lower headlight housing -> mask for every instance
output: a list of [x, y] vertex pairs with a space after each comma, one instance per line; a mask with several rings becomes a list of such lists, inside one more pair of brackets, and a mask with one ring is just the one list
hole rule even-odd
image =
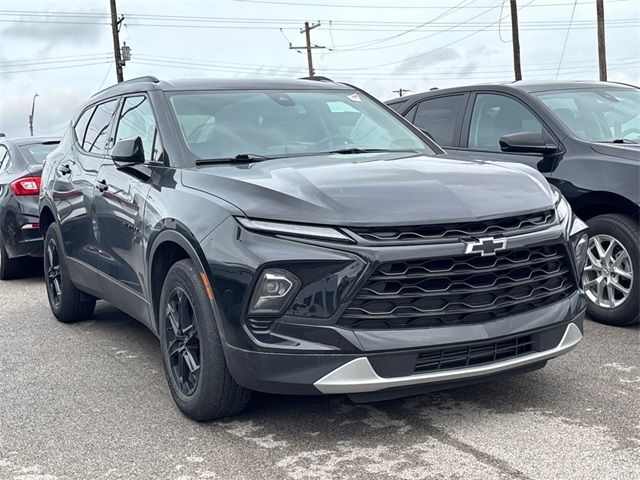
[[292, 273], [281, 269], [265, 269], [261, 274], [255, 286], [249, 307], [249, 315], [278, 315], [282, 313], [297, 293], [301, 284], [300, 280]]

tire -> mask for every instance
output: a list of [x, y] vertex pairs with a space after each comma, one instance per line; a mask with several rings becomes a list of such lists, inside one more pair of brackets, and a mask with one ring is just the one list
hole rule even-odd
[[93, 314], [96, 302], [96, 298], [76, 288], [70, 277], [66, 260], [62, 247], [61, 235], [58, 226], [54, 223], [47, 230], [44, 242], [44, 271], [47, 294], [52, 312], [59, 321], [65, 323], [73, 323], [89, 319]]
[[20, 274], [21, 260], [23, 259], [15, 258], [10, 258], [6, 250], [5, 246], [4, 241], [0, 234], [0, 280], [9, 280], [17, 278]]
[[251, 391], [239, 386], [234, 380], [228, 370], [215, 316], [198, 271], [191, 260], [182, 260], [173, 265], [167, 275], [162, 289], [159, 312], [160, 318], [159, 324], [162, 354], [166, 377], [174, 400], [179, 409], [190, 419], [200, 422], [236, 415], [243, 411], [249, 402]]
[[[597, 239], [601, 239], [600, 243], [603, 249], [611, 245], [611, 238], [620, 243], [616, 250], [618, 259], [626, 252], [628, 260], [622, 264], [627, 276], [623, 277], [616, 273], [616, 269], [605, 270], [605, 275], [610, 275], [629, 292], [625, 299], [623, 291], [615, 290], [613, 299], [621, 304], [617, 305], [610, 300], [608, 305], [603, 306], [597, 304], [597, 290], [594, 291], [593, 280], [601, 274], [602, 270], [594, 269], [591, 257], [588, 258], [583, 279], [583, 284], [587, 293], [588, 303], [587, 310], [590, 317], [597, 322], [617, 326], [623, 326], [640, 323], [640, 226], [629, 217], [618, 214], [598, 215], [588, 220], [590, 240], [589, 249], [590, 255], [597, 255], [598, 251], [595, 243]], [[630, 272], [632, 278], [627, 278]]]

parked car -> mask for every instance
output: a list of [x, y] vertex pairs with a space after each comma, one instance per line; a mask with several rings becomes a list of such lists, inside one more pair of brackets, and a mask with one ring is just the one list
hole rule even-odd
[[640, 92], [636, 87], [614, 83], [558, 82], [535, 83], [518, 82], [504, 85], [483, 85], [437, 90], [389, 101], [388, 105], [429, 135], [451, 155], [483, 161], [496, 160], [526, 164], [538, 170], [563, 193], [578, 216], [587, 222], [591, 232], [588, 258], [583, 277], [591, 318], [604, 323], [621, 326], [640, 322]]
[[42, 164], [47, 154], [57, 147], [59, 140], [51, 138], [31, 138], [10, 140], [5, 138], [0, 138], [0, 280], [12, 279], [19, 274], [22, 268], [21, 261], [24, 257], [42, 257], [43, 245], [39, 227], [39, 218], [38, 199]]
[[148, 326], [159, 337], [168, 384], [178, 407], [193, 420], [205, 420], [236, 414], [246, 406], [251, 390], [291, 394], [349, 394], [359, 402], [475, 383], [534, 369], [571, 349], [581, 340], [585, 301], [578, 275], [586, 258], [587, 228], [571, 211], [565, 199], [532, 168], [442, 159], [443, 151], [419, 131], [364, 92], [353, 87], [325, 81], [180, 80], [168, 82], [146, 77], [119, 84], [95, 95], [80, 108], [55, 155], [50, 156], [43, 175], [40, 221], [45, 240], [48, 301], [54, 314], [63, 323], [90, 318], [97, 298], [105, 299]]

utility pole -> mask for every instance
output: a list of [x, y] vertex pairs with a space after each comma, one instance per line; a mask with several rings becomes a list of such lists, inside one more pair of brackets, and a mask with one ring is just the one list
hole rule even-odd
[[392, 91], [392, 93], [394, 93], [398, 94], [399, 97], [401, 97], [406, 93], [412, 92], [411, 90], [407, 89], [400, 88], [397, 90]]
[[510, 0], [510, 1], [512, 32], [513, 56], [515, 79], [517, 81], [522, 80], [521, 64], [520, 59], [520, 50], [519, 33], [517, 11], [517, 4], [516, 0]]
[[304, 28], [300, 30], [300, 33], [305, 33], [306, 41], [306, 47], [295, 47], [290, 44], [289, 49], [299, 50], [306, 49], [307, 53], [307, 57], [308, 67], [309, 76], [312, 77], [316, 74], [313, 66], [312, 49], [323, 49], [327, 47], [311, 44], [310, 31], [315, 28], [321, 26], [320, 21], [310, 26], [309, 22], [305, 22]]
[[123, 63], [121, 57], [120, 43], [119, 38], [119, 26], [120, 22], [117, 17], [116, 0], [110, 0], [111, 18], [112, 34], [113, 38], [114, 58], [115, 62], [117, 79], [118, 83], [123, 82], [123, 69], [122, 71]]
[[30, 136], [33, 137], [33, 124], [35, 105], [35, 98], [39, 96], [36, 92], [33, 97], [32, 102], [31, 114], [28, 116], [29, 124]]
[[606, 47], [605, 42], [605, 29], [603, 0], [596, 0], [597, 18], [597, 27], [598, 49], [599, 71], [599, 77], [600, 81], [607, 81]]

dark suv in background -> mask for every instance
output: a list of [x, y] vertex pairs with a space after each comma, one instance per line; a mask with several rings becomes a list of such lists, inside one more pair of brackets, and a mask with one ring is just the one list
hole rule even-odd
[[571, 211], [565, 199], [538, 172], [527, 167], [441, 158], [444, 152], [417, 129], [358, 88], [324, 81], [181, 80], [168, 82], [149, 77], [125, 82], [97, 94], [79, 109], [59, 147], [48, 159], [42, 179], [40, 223], [45, 239], [46, 286], [51, 309], [60, 322], [73, 322], [91, 317], [97, 299], [105, 299], [148, 326], [159, 337], [167, 379], [177, 406], [192, 419], [205, 420], [237, 413], [245, 407], [251, 390], [295, 394], [346, 394], [365, 401], [463, 385], [539, 368], [574, 347], [582, 337], [582, 323], [586, 302], [578, 278], [586, 257], [586, 227]]
[[26, 257], [42, 257], [43, 245], [39, 227], [39, 214], [38, 201], [42, 166], [47, 154], [57, 147], [59, 140], [54, 138], [39, 138], [32, 137], [23, 139], [0, 139], [0, 280], [15, 279], [23, 270], [22, 259]]
[[436, 90], [387, 101], [388, 105], [429, 135], [452, 156], [482, 161], [495, 160], [526, 164], [542, 172], [550, 183], [557, 186], [570, 203], [575, 213], [590, 225], [590, 238], [588, 258], [583, 277], [591, 318], [601, 322], [616, 325], [639, 323], [640, 318], [640, 90], [636, 87], [613, 83], [558, 82], [546, 83], [517, 82], [503, 85], [483, 85]]

